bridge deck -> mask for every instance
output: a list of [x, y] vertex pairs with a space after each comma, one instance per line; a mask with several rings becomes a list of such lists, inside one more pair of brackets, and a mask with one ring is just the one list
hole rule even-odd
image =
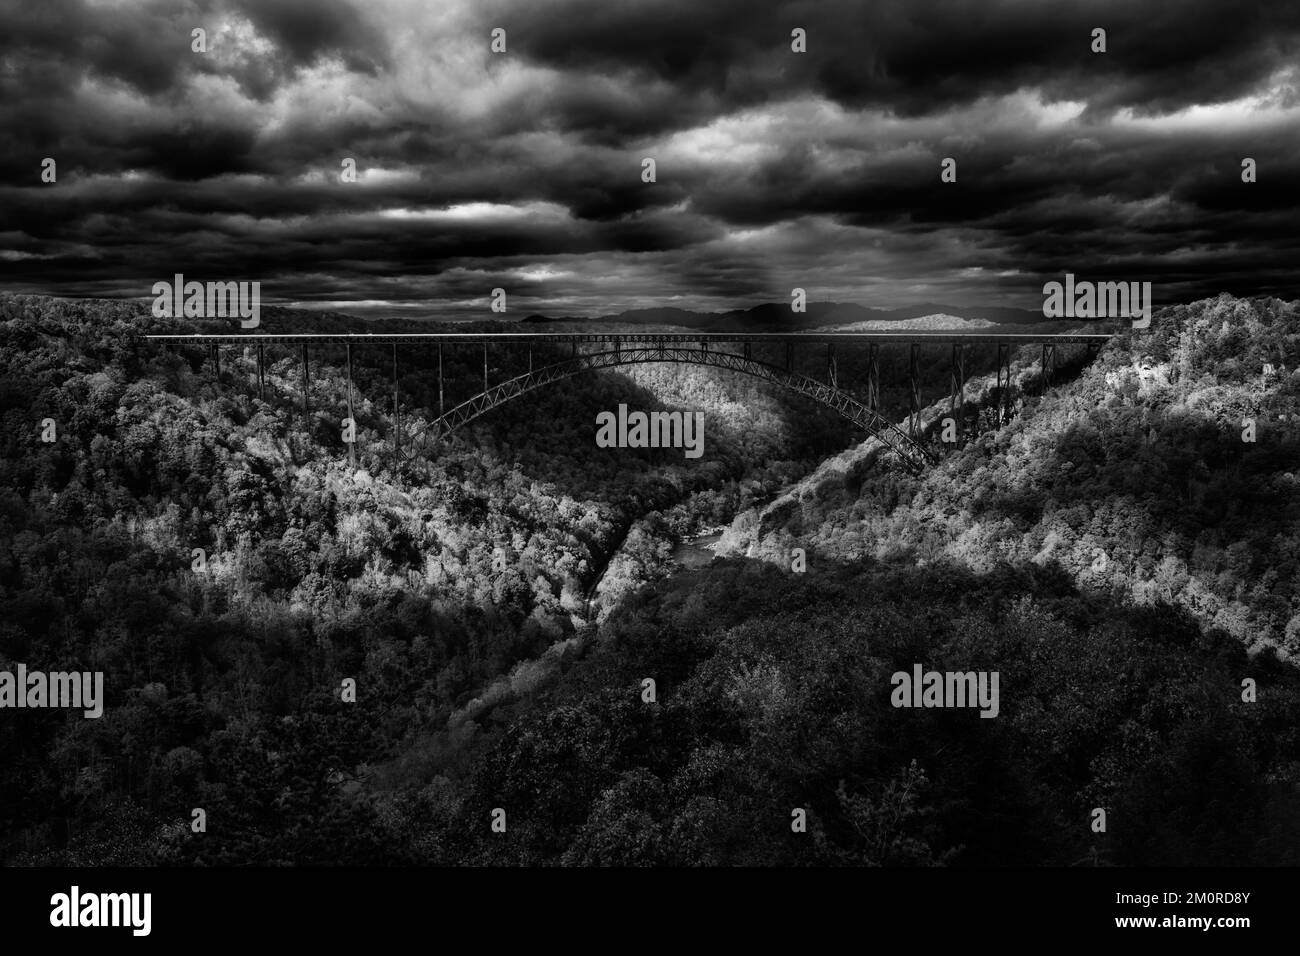
[[571, 342], [582, 343], [620, 343], [625, 346], [707, 342], [730, 343], [929, 343], [960, 344], [1105, 343], [1117, 333], [1013, 333], [914, 331], [895, 332], [609, 332], [589, 333], [557, 332], [447, 333], [187, 333], [146, 335], [146, 339], [163, 342], [233, 344], [358, 344], [391, 345]]

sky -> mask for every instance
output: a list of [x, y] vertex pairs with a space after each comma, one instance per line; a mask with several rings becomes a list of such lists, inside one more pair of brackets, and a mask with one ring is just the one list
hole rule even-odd
[[[446, 0], [0, 0], [0, 291], [151, 299], [151, 286], [178, 273], [202, 281], [259, 280], [263, 302], [364, 313], [487, 318], [492, 289], [506, 289], [508, 313], [593, 316], [658, 305], [714, 312], [787, 300], [798, 286], [812, 299], [894, 308], [920, 302], [1041, 308], [1043, 283], [1063, 278], [1151, 281], [1156, 306], [1224, 293], [1300, 297], [1300, 1], [894, 0]], [[956, 160], [956, 182], [940, 181], [943, 159]], [[1242, 182], [1244, 158], [1255, 159], [1257, 182]], [[1106, 52], [1092, 52], [1094, 28], [1106, 30]], [[356, 160], [356, 182], [341, 181], [345, 158]], [[193, 52], [194, 29], [206, 30], [207, 52]], [[56, 182], [41, 182], [44, 159], [54, 159]], [[495, 28], [505, 30], [505, 53], [490, 49]], [[793, 30], [805, 30], [806, 52], [792, 51]], [[654, 159], [656, 182], [643, 182], [643, 159]]]

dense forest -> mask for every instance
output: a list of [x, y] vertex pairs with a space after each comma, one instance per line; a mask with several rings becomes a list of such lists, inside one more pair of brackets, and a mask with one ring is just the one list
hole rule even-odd
[[[1290, 658], [1300, 647], [1296, 306], [1225, 298], [1159, 312], [1151, 333], [1125, 335], [1038, 397], [1029, 353], [1017, 360], [1017, 418], [998, 429], [987, 412], [991, 355], [974, 353], [968, 442], [944, 447], [935, 470], [910, 477], [830, 413], [732, 372], [660, 365], [580, 377], [494, 410], [425, 460], [400, 461], [391, 450], [437, 414], [434, 355], [403, 356], [398, 382], [404, 433], [391, 433], [393, 388], [386, 349], [356, 350], [356, 463], [340, 438], [346, 404], [342, 354], [313, 354], [307, 414], [302, 412], [297, 355], [272, 353], [266, 400], [252, 384], [252, 350], [225, 350], [220, 383], [200, 349], [165, 349], [139, 336], [189, 327], [135, 304], [0, 295], [0, 666], [105, 672], [105, 716], [26, 710], [0, 714], [0, 859], [11, 864], [1128, 864], [1300, 863], [1300, 679]], [[595, 447], [594, 412], [619, 405], [705, 410], [705, 455]], [[941, 669], [1000, 671], [1001, 715], [891, 708], [889, 674], [918, 662]], [[673, 567], [671, 546], [694, 529], [729, 522], [730, 557], [689, 573]], [[482, 381], [482, 355], [447, 349], [445, 373], [457, 402]], [[356, 320], [264, 309], [266, 330], [341, 330]], [[937, 351], [923, 368], [931, 434], [942, 416], [949, 368]], [[881, 355], [887, 410], [902, 417], [901, 357]], [[494, 380], [526, 368], [530, 357], [502, 346], [489, 357]], [[844, 357], [841, 378], [859, 380], [861, 358]], [[1095, 807], [1110, 814], [1105, 834], [1088, 826]], [[1242, 418], [1256, 420], [1256, 441], [1242, 442]], [[806, 810], [807, 832], [791, 830], [793, 809]], [[1258, 700], [1242, 701], [1244, 678], [1258, 683]]]
[[1001, 430], [988, 430], [921, 480], [863, 481], [865, 446], [829, 462], [761, 512], [754, 508], [736, 522], [729, 540], [733, 552], [780, 557], [793, 541], [830, 557], [853, 561], [865, 556], [927, 564], [943, 561], [984, 574], [1003, 564], [1054, 564], [1086, 591], [1113, 593], [1141, 605], [1164, 601], [1184, 607], [1208, 627], [1222, 629], [1251, 649], [1277, 648], [1283, 659], [1300, 652], [1300, 318], [1294, 306], [1275, 300], [1250, 303], [1228, 297], [1166, 310], [1150, 332], [1125, 334], [1066, 387], [1043, 398], [1028, 397], [1015, 421]]

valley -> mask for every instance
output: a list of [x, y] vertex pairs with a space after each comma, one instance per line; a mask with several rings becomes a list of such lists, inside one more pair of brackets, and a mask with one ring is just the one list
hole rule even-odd
[[[296, 399], [293, 360], [272, 361], [259, 399], [251, 353], [228, 355], [216, 383], [200, 351], [146, 349], [138, 336], [183, 326], [134, 304], [0, 295], [4, 432], [0, 496], [0, 664], [103, 674], [102, 716], [91, 722], [26, 708], [0, 724], [0, 854], [9, 864], [667, 864], [893, 865], [1295, 863], [1300, 755], [1300, 519], [1298, 395], [1296, 304], [1222, 297], [1155, 313], [1150, 333], [1124, 332], [1093, 363], [1067, 368], [1049, 391], [1038, 388], [1032, 349], [1014, 359], [1015, 418], [999, 428], [986, 411], [997, 356], [972, 349], [966, 440], [945, 448], [935, 426], [948, 411], [948, 356], [928, 353], [921, 367], [924, 422], [937, 465], [909, 475], [830, 412], [730, 371], [657, 365], [589, 374], [492, 411], [426, 462], [394, 464], [385, 430], [391, 385], [381, 348], [355, 356], [356, 465], [340, 438], [346, 399], [342, 349], [315, 357], [309, 411]], [[599, 448], [593, 438], [594, 410], [703, 410], [708, 437], [697, 460], [671, 448]], [[891, 706], [891, 673], [998, 674], [996, 716]], [[427, 419], [439, 403], [431, 355], [403, 361], [403, 419]], [[483, 374], [480, 354], [444, 354], [448, 390], [467, 395]], [[513, 838], [496, 842], [479, 822], [507, 806]], [[904, 390], [888, 384], [880, 399], [893, 422], [907, 415]], [[305, 318], [264, 307], [262, 328], [290, 331]], [[531, 357], [502, 347], [491, 370], [503, 378]], [[186, 824], [194, 806], [221, 823], [199, 840]], [[1085, 823], [1097, 806], [1124, 823], [1098, 836]], [[807, 809], [808, 840], [790, 833], [790, 808]], [[855, 382], [862, 360], [840, 355], [841, 380]], [[347, 316], [321, 316], [315, 326], [347, 328]], [[42, 420], [55, 421], [57, 441], [41, 441]]]

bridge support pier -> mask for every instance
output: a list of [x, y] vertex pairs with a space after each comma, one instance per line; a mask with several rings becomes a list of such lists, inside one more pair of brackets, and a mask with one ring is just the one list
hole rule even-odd
[[488, 381], [488, 348], [486, 340], [483, 345], [483, 391], [486, 392], [489, 390]]
[[827, 367], [829, 384], [834, 388], [838, 388], [837, 373], [837, 363], [833, 344], [827, 344]]
[[875, 343], [869, 343], [868, 359], [867, 404], [871, 411], [878, 414], [880, 409], [879, 390], [879, 346]]
[[920, 404], [919, 381], [919, 345], [911, 343], [909, 359], [909, 418], [908, 422], [909, 436], [914, 440], [918, 439], [920, 430]]
[[952, 349], [950, 395], [950, 414], [954, 419], [956, 425], [958, 444], [964, 437], [965, 427], [964, 404], [965, 366], [964, 346], [960, 344], [953, 344]]
[[[353, 423], [353, 431], [355, 432], [355, 420], [353, 406], [353, 396], [352, 373], [353, 367], [351, 342], [345, 344], [346, 358], [346, 388], [347, 418]], [[356, 459], [355, 454], [355, 440], [348, 443], [349, 460], [351, 465], [355, 466]]]
[[1055, 343], [1044, 343], [1042, 347], [1041, 370], [1041, 390], [1043, 394], [1052, 387], [1056, 363], [1056, 348]]
[[1010, 344], [999, 343], [998, 350], [997, 386], [998, 391], [997, 404], [997, 423], [999, 427], [1007, 423], [1011, 416], [1011, 377]]
[[209, 349], [214, 381], [220, 384], [220, 346], [215, 342], [210, 344]]
[[438, 344], [438, 385], [439, 415], [440, 419], [445, 413], [443, 371], [443, 366], [442, 345]]
[[308, 426], [309, 420], [309, 367], [308, 346], [304, 343], [301, 348], [302, 411], [303, 413], [304, 427]]
[[793, 356], [794, 348], [793, 343], [786, 343], [786, 352], [785, 369], [787, 373], [793, 372]]
[[399, 397], [398, 356], [397, 347], [395, 343], [392, 347], [393, 389], [393, 448], [395, 465], [400, 461], [400, 414]]
[[265, 396], [265, 373], [264, 369], [265, 357], [265, 347], [264, 343], [259, 342], [257, 348], [257, 380], [258, 398], [264, 400]]

